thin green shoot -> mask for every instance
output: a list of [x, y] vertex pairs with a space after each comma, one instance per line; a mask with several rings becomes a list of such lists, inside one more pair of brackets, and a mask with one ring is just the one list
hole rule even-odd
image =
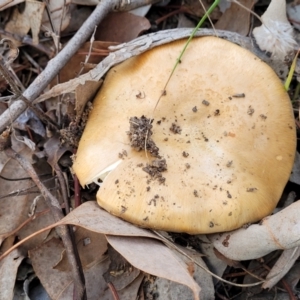
[[206, 12], [197, 25], [192, 32], [186, 43], [177, 60], [173, 68], [167, 81], [159, 98], [157, 101], [155, 106], [154, 109], [155, 110], [162, 97], [165, 93], [166, 88], [179, 63], [180, 63], [183, 56], [189, 44], [195, 35], [197, 31], [203, 24], [205, 20], [206, 20], [216, 7], [219, 4], [220, 0], [215, 0], [208, 10]]
[[294, 74], [297, 61], [298, 56], [300, 51], [300, 48], [297, 52], [297, 53], [294, 58], [291, 66], [286, 80], [284, 86], [285, 90], [288, 91]]

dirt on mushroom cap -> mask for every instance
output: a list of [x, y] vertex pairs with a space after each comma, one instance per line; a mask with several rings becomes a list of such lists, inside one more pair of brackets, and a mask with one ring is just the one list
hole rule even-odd
[[[152, 116], [153, 109], [185, 41], [179, 41], [153, 49], [142, 55], [131, 59], [112, 69], [108, 74], [101, 90], [97, 96], [77, 153], [74, 169], [82, 185], [87, 184], [96, 179], [100, 172], [119, 159], [118, 155], [124, 148], [128, 154], [117, 167], [108, 175], [98, 193], [98, 203], [111, 213], [141, 226], [179, 232], [198, 233], [206, 233], [226, 231], [239, 227], [246, 223], [256, 221], [269, 214], [277, 204], [292, 167], [296, 144], [294, 122], [289, 98], [276, 74], [265, 64], [252, 54], [236, 45], [217, 38], [207, 37], [193, 40], [171, 80], [157, 108]], [[166, 183], [162, 184], [154, 180], [143, 169], [149, 162], [144, 151], [138, 152], [131, 147], [127, 133], [130, 117], [143, 115], [153, 118], [152, 137], [168, 167], [164, 174]], [[180, 133], [169, 131], [174, 125], [180, 129]], [[138, 93], [143, 93], [144, 98], [137, 97]], [[243, 93], [245, 97], [232, 97]], [[203, 105], [204, 98], [210, 105]]]

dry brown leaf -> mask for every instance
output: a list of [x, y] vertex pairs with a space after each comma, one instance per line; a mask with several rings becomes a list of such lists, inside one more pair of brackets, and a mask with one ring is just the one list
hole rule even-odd
[[160, 242], [152, 239], [141, 237], [132, 237], [110, 236], [108, 234], [107, 239], [110, 244], [135, 267], [147, 273], [163, 278], [179, 283], [188, 287], [193, 291], [194, 298], [195, 300], [199, 299], [200, 288], [193, 278], [184, 262], [180, 259], [168, 248]]
[[39, 44], [39, 38], [38, 36], [40, 29], [42, 21], [42, 17], [46, 3], [32, 0], [27, 0], [24, 11], [21, 14], [16, 6], [13, 11], [12, 15], [9, 21], [6, 25], [5, 30], [18, 36], [22, 39], [31, 29], [32, 39], [34, 44]]
[[[90, 268], [96, 261], [100, 261], [102, 257], [107, 250], [107, 243], [106, 239], [104, 235], [87, 230], [81, 227], [76, 228], [75, 240], [76, 244], [80, 258], [81, 263], [84, 270]], [[60, 261], [52, 268], [65, 272], [67, 271], [69, 272], [71, 271], [66, 253], [64, 250]]]
[[[249, 33], [250, 23], [250, 12], [248, 11], [244, 8], [235, 3], [231, 3], [231, 7], [227, 9], [215, 25], [215, 28], [221, 30], [225, 30], [238, 33], [245, 36]], [[251, 10], [254, 5], [257, 1], [258, 0], [240, 0], [239, 2], [250, 10]]]
[[[64, 249], [62, 242], [57, 239], [51, 239], [51, 240], [37, 248], [29, 252], [29, 256], [32, 262], [33, 267], [36, 274], [49, 295], [52, 299], [73, 299], [73, 289], [74, 289], [71, 271], [61, 271], [54, 268], [55, 264], [59, 260]], [[100, 276], [105, 272], [109, 264], [109, 260], [103, 257], [98, 260], [87, 270], [85, 270], [85, 278], [86, 282], [88, 299], [108, 299], [110, 298], [101, 298], [107, 288], [105, 281]], [[95, 294], [94, 298], [90, 296]]]
[[150, 23], [146, 18], [137, 16], [127, 12], [123, 12], [119, 13], [114, 13], [108, 14], [98, 27], [95, 34], [95, 38], [96, 40], [116, 42], [123, 43], [132, 40], [137, 37], [143, 32], [147, 30], [151, 27]]
[[63, 219], [57, 223], [58, 225], [62, 224], [66, 225], [71, 224], [78, 226], [83, 227], [89, 230], [104, 234], [112, 235], [125, 236], [145, 237], [159, 239], [156, 235], [147, 230], [139, 228], [110, 214], [99, 207], [95, 201], [88, 201], [83, 204], [74, 210]]

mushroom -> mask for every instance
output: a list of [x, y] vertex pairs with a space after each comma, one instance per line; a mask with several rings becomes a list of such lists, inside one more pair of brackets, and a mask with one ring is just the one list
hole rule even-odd
[[293, 28], [289, 22], [286, 15], [286, 0], [272, 0], [264, 14], [261, 16], [262, 24], [261, 26], [257, 27], [253, 30], [253, 34], [260, 49], [268, 52], [272, 53], [272, 56], [278, 59], [284, 59], [286, 55], [290, 52], [296, 47], [297, 43], [294, 38]]
[[[73, 168], [82, 186], [90, 184], [109, 171], [97, 194], [97, 200], [100, 206], [112, 214], [142, 227], [194, 234], [230, 231], [247, 223], [257, 221], [270, 214], [277, 204], [291, 171], [294, 159], [296, 143], [294, 120], [290, 100], [281, 82], [271, 68], [247, 50], [227, 41], [213, 37], [196, 38], [191, 42], [170, 81], [165, 92], [162, 91], [176, 60], [184, 45], [184, 40], [173, 42], [153, 49], [126, 61], [110, 70], [101, 89], [96, 98], [78, 149]], [[140, 146], [136, 142], [140, 138]]]

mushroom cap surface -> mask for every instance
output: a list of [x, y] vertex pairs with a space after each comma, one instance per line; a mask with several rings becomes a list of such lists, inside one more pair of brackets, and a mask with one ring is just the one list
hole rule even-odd
[[[258, 221], [272, 212], [278, 202], [291, 171], [295, 155], [296, 139], [293, 113], [289, 98], [281, 82], [271, 68], [250, 52], [230, 42], [214, 37], [200, 37], [192, 40], [166, 89], [166, 93], [154, 108], [176, 61], [185, 43], [184, 39], [160, 46], [128, 60], [110, 70], [96, 98], [78, 149], [73, 168], [83, 186], [97, 180], [104, 170], [115, 163], [114, 168], [105, 179], [97, 195], [98, 204], [109, 212], [142, 227], [193, 234], [229, 231], [248, 223]], [[153, 117], [152, 139], [159, 148], [159, 154], [166, 160], [167, 170], [161, 173], [166, 183], [161, 183], [143, 170], [154, 158], [143, 150], [138, 152], [130, 146], [128, 133], [130, 117]], [[180, 129], [180, 133], [171, 132], [172, 123]]]

